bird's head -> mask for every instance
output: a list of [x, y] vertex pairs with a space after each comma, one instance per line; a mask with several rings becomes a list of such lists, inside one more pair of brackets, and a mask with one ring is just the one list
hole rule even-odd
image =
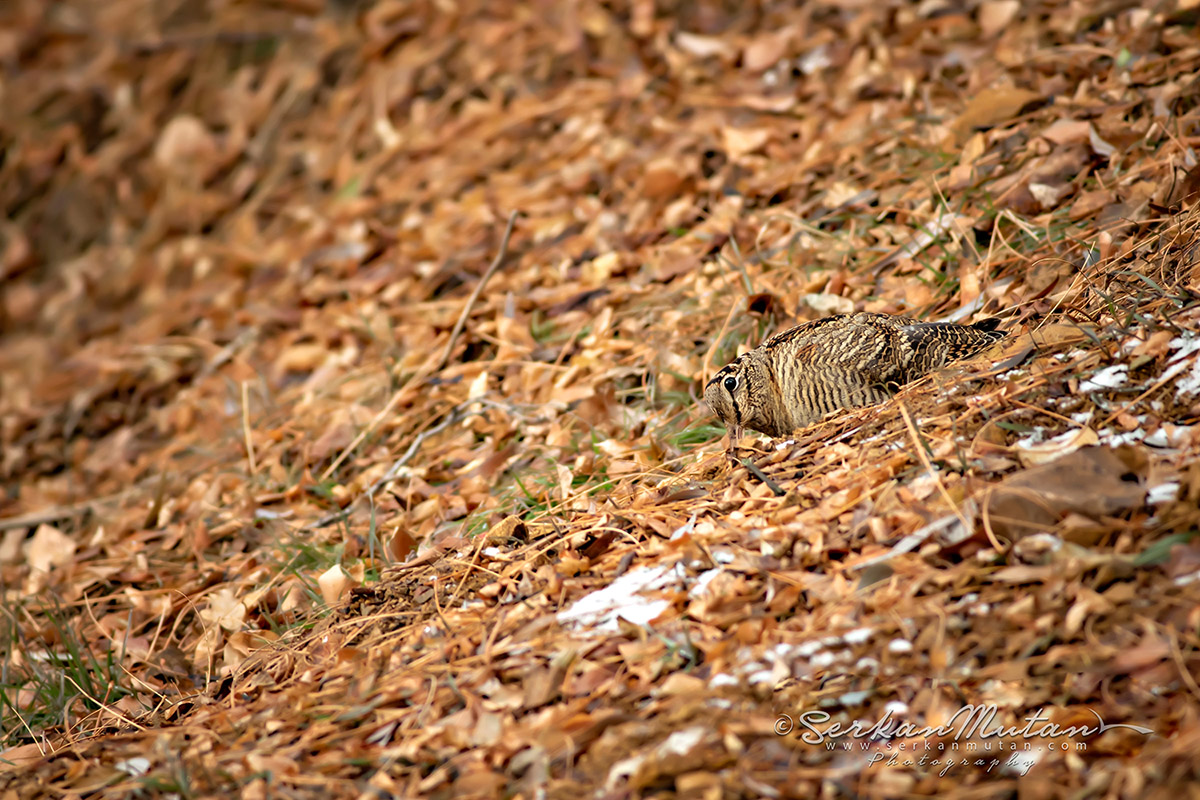
[[765, 366], [758, 351], [749, 351], [718, 371], [704, 388], [704, 403], [730, 428], [731, 442], [735, 442], [741, 438], [744, 428], [762, 430], [766, 421], [762, 416], [761, 400], [767, 393], [764, 385], [768, 380]]

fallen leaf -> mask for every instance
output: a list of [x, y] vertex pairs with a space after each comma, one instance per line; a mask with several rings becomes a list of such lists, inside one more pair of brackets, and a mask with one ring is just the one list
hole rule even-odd
[[1090, 446], [1074, 450], [1051, 461], [1032, 467], [1007, 478], [985, 493], [985, 519], [995, 533], [1013, 538], [1049, 529], [1065, 514], [1073, 512], [1093, 517], [1112, 514], [1142, 505], [1146, 497], [1145, 478], [1137, 463], [1143, 457], [1130, 449], [1119, 453], [1103, 446]]
[[1058, 119], [1039, 134], [1049, 141], [1057, 145], [1078, 144], [1088, 141], [1092, 129], [1089, 122], [1082, 120]]
[[318, 577], [317, 582], [323, 599], [327, 605], [334, 605], [342, 600], [348, 592], [351, 584], [350, 576], [344, 571], [340, 565], [336, 564], [329, 568]]
[[38, 526], [32, 538], [22, 546], [26, 562], [33, 571], [48, 572], [53, 568], [65, 566], [73, 561], [76, 548], [74, 540], [49, 524], [43, 524]]
[[1048, 463], [1086, 446], [1099, 444], [1099, 438], [1095, 431], [1090, 428], [1084, 427], [1071, 430], [1062, 435], [1053, 438], [1045, 442], [1026, 445], [1019, 443], [1015, 451], [1021, 463], [1025, 466], [1032, 466]]
[[247, 611], [246, 607], [235, 595], [232, 589], [228, 587], [222, 587], [208, 596], [208, 606], [201, 609], [200, 616], [207, 622], [214, 624], [227, 631], [239, 631], [243, 628]]
[[762, 150], [774, 135], [772, 128], [739, 128], [730, 126], [723, 129], [722, 134], [725, 149], [731, 158], [737, 159]]
[[976, 129], [988, 128], [1010, 120], [1019, 115], [1025, 108], [1042, 99], [1040, 93], [1015, 87], [997, 87], [986, 89], [971, 97], [963, 111], [951, 126], [955, 145], [962, 145]]
[[762, 72], [780, 63], [788, 52], [793, 34], [789, 27], [779, 31], [767, 32], [756, 36], [747, 43], [742, 53], [742, 65], [745, 70], [756, 73]]
[[979, 5], [977, 12], [980, 28], [984, 36], [992, 37], [1004, 30], [1013, 20], [1020, 9], [1020, 0], [986, 0]]

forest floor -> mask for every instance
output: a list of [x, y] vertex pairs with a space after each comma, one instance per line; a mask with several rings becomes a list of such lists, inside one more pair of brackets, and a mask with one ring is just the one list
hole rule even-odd
[[[267, 797], [1193, 797], [1200, 773], [1200, 6], [1195, 2], [952, 0], [782, 3], [240, 0], [67, 2], [8, 0], [0, 19], [0, 798]], [[825, 314], [864, 310], [967, 322], [996, 316], [1011, 335], [991, 353], [911, 385], [882, 405], [834, 414], [787, 442], [748, 436], [731, 463], [724, 430], [698, 401], [707, 376], [770, 333]]]

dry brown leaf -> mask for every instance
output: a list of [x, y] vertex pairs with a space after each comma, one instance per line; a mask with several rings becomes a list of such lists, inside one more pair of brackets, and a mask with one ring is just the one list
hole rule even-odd
[[316, 580], [323, 599], [327, 605], [333, 605], [341, 601], [347, 594], [352, 583], [351, 577], [345, 572], [339, 564], [335, 564], [320, 575]]
[[1091, 125], [1087, 121], [1066, 119], [1058, 119], [1041, 132], [1040, 136], [1057, 145], [1080, 144], [1089, 140]]
[[1069, 210], [1069, 217], [1073, 220], [1079, 220], [1094, 215], [1114, 202], [1115, 198], [1112, 192], [1104, 189], [1099, 189], [1080, 193]]
[[1076, 450], [1053, 460], [1017, 473], [986, 492], [984, 514], [992, 529], [1001, 535], [1014, 538], [1049, 529], [1066, 513], [1073, 512], [1091, 516], [1112, 514], [1142, 505], [1146, 497], [1145, 477], [1139, 468], [1140, 455], [1132, 450], [1117, 452], [1101, 446], [1091, 446]]
[[646, 165], [642, 173], [642, 191], [645, 196], [655, 199], [673, 198], [679, 194], [688, 178], [688, 174], [685, 170], [686, 165], [677, 158], [665, 158], [656, 160]]
[[965, 142], [976, 129], [991, 127], [1015, 118], [1028, 106], [1040, 100], [1041, 94], [1030, 90], [1014, 87], [996, 87], [986, 89], [971, 97], [962, 113], [958, 117], [951, 127], [956, 145]]
[[199, 184], [220, 164], [216, 164], [218, 146], [214, 137], [205, 124], [197, 117], [187, 114], [181, 114], [168, 121], [159, 136], [154, 149], [154, 159], [162, 169], [170, 173], [187, 177]]

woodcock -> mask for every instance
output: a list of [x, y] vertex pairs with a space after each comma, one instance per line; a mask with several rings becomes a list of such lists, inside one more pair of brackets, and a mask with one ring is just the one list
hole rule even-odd
[[865, 313], [825, 317], [781, 332], [719, 370], [704, 389], [704, 401], [731, 430], [731, 444], [740, 439], [745, 427], [776, 437], [785, 437], [834, 410], [870, 405], [887, 399], [902, 385], [948, 363], [975, 355], [1007, 335], [995, 328], [998, 321], [990, 318], [969, 326], [947, 323], [929, 323], [899, 316]]

